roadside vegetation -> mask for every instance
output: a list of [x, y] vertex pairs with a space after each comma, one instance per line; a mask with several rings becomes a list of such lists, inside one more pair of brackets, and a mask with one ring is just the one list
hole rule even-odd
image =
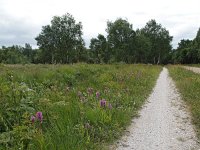
[[35, 149], [39, 150], [60, 149], [102, 149], [108, 144], [119, 137], [125, 128], [130, 122], [132, 117], [136, 116], [138, 110], [144, 102], [147, 97], [150, 93], [162, 68], [160, 66], [146, 65], [95, 65], [78, 64], [74, 65], [0, 65], [0, 71], [0, 149]]
[[187, 104], [192, 115], [192, 120], [196, 127], [198, 138], [200, 138], [200, 100], [199, 101], [200, 93], [200, 89], [199, 91], [200, 85], [200, 75], [193, 72], [180, 67], [181, 66], [169, 66], [169, 71], [171, 76], [175, 82], [178, 89], [182, 96], [182, 98]]
[[[173, 39], [168, 30], [159, 23], [152, 19], [147, 22], [145, 26], [138, 29], [133, 29], [133, 26], [127, 19], [119, 18], [113, 21], [107, 21], [106, 36], [100, 33], [97, 37], [93, 37], [90, 41], [89, 47], [86, 47], [83, 37], [83, 26], [81, 22], [77, 22], [71, 14], [68, 13], [61, 16], [54, 16], [49, 24], [43, 26], [40, 33], [35, 37], [38, 47], [37, 49], [33, 49], [31, 45], [26, 43], [24, 47], [17, 45], [7, 47], [3, 46], [0, 49], [0, 149], [99, 149], [105, 144], [110, 142], [119, 137], [125, 127], [130, 123], [131, 117], [134, 117], [148, 95], [152, 89], [158, 75], [161, 70], [161, 66], [155, 66], [152, 64], [191, 64], [200, 62], [200, 28], [193, 40], [182, 39], [179, 43], [177, 48], [173, 50], [171, 43]], [[199, 106], [198, 98], [199, 78], [197, 75], [177, 67], [170, 66], [170, 72], [175, 80], [184, 98], [189, 105], [194, 118], [194, 122], [199, 130], [200, 115], [198, 110]], [[138, 63], [148, 64], [150, 65], [129, 65]]]
[[200, 64], [187, 64], [186, 66], [196, 67], [200, 67]]

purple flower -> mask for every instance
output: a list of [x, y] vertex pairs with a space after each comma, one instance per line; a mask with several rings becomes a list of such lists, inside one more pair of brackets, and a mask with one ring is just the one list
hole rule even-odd
[[33, 124], [35, 121], [35, 116], [31, 116], [31, 119], [30, 119]]
[[100, 95], [100, 92], [97, 91], [96, 94], [97, 99], [99, 99]]
[[108, 108], [111, 109], [112, 109], [112, 106], [109, 102]]
[[42, 124], [43, 118], [42, 112], [38, 112], [36, 113], [36, 117]]
[[100, 102], [100, 106], [103, 107], [107, 106], [106, 105], [106, 100], [104, 99], [103, 98]]

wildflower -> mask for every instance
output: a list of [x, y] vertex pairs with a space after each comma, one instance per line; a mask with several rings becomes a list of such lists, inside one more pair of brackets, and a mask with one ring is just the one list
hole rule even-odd
[[31, 116], [31, 119], [30, 119], [33, 124], [35, 121], [35, 116]]
[[108, 108], [111, 109], [112, 109], [112, 104], [109, 103]]
[[88, 94], [92, 94], [93, 92], [93, 88], [88, 88], [87, 91]]
[[100, 95], [100, 92], [97, 91], [96, 94], [97, 99], [99, 99]]
[[106, 105], [106, 100], [104, 99], [103, 98], [100, 102], [100, 106], [103, 107], [107, 106]]
[[37, 118], [40, 122], [41, 124], [43, 120], [43, 117], [42, 112], [37, 112], [36, 115]]

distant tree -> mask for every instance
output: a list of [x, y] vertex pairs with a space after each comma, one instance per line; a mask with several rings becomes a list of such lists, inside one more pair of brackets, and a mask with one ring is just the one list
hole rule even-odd
[[120, 18], [113, 22], [109, 21], [107, 23], [107, 28], [106, 30], [108, 34], [107, 38], [108, 40], [109, 47], [114, 57], [115, 61], [122, 61], [128, 63], [134, 60], [130, 60], [131, 58], [131, 56], [134, 50], [133, 44], [135, 39], [135, 32], [132, 28], [132, 26], [128, 21], [121, 18]]
[[23, 52], [23, 47], [16, 45], [14, 45], [10, 47], [6, 47], [4, 46], [2, 47], [0, 55], [1, 55], [0, 58], [0, 62], [3, 63], [8, 64], [12, 64], [29, 63], [28, 58], [25, 56], [24, 56], [22, 52]]
[[169, 35], [169, 31], [162, 27], [162, 25], [157, 23], [155, 20], [150, 20], [142, 30], [142, 32], [145, 36], [149, 38], [151, 42], [151, 50], [149, 57], [149, 62], [156, 64], [162, 63], [166, 63], [168, 56], [172, 48], [171, 43], [173, 37]]
[[98, 63], [104, 62], [107, 63], [109, 59], [108, 57], [109, 57], [107, 46], [107, 41], [105, 37], [102, 35], [100, 34], [96, 37], [98, 38], [92, 38], [90, 44], [89, 48], [90, 46], [90, 48], [94, 54], [95, 62]]
[[42, 30], [40, 34], [35, 38], [39, 47], [43, 52], [42, 51], [44, 58], [45, 62], [50, 63], [54, 63], [55, 61], [61, 63], [68, 63], [73, 62], [76, 57], [77, 52], [79, 48], [84, 46], [84, 43], [82, 37], [82, 26], [81, 22], [77, 23], [76, 22], [74, 18], [68, 13], [61, 17], [57, 16], [54, 16], [52, 20], [50, 25], [44, 26], [43, 25]]
[[184, 40], [186, 39], [182, 39], [178, 44], [178, 45], [177, 49], [180, 50], [178, 49], [190, 48], [192, 46], [192, 42], [194, 41], [188, 39]]
[[176, 63], [188, 64], [195, 63], [199, 63], [200, 57], [199, 57], [200, 55], [198, 47], [198, 43], [196, 39], [196, 38], [193, 40], [186, 39], [188, 40], [182, 39], [178, 44], [178, 46], [176, 50], [175, 49], [173, 55], [172, 59], [173, 57], [173, 62]]
[[136, 33], [135, 48], [135, 62], [138, 63], [148, 63], [148, 59], [150, 54], [151, 54], [151, 47], [152, 45], [151, 40], [142, 33], [141, 30], [137, 30]]
[[33, 56], [33, 50], [30, 44], [26, 43], [25, 42], [25, 47], [23, 48], [23, 52], [22, 52], [24, 56], [26, 56], [28, 58], [29, 62], [32, 62]]
[[200, 46], [200, 28], [199, 28], [195, 38], [194, 40], [195, 44], [194, 42], [196, 48], [198, 48], [199, 50]]

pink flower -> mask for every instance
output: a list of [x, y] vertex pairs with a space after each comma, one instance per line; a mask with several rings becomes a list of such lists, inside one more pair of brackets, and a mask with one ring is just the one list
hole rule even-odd
[[31, 116], [31, 119], [30, 119], [33, 124], [35, 121], [35, 116]]
[[100, 92], [97, 91], [96, 94], [97, 99], [99, 99], [100, 95]]
[[104, 99], [103, 98], [100, 102], [100, 106], [102, 107], [106, 107], [106, 100]]
[[36, 117], [40, 122], [41, 124], [43, 120], [43, 117], [42, 112], [38, 112], [36, 113]]

